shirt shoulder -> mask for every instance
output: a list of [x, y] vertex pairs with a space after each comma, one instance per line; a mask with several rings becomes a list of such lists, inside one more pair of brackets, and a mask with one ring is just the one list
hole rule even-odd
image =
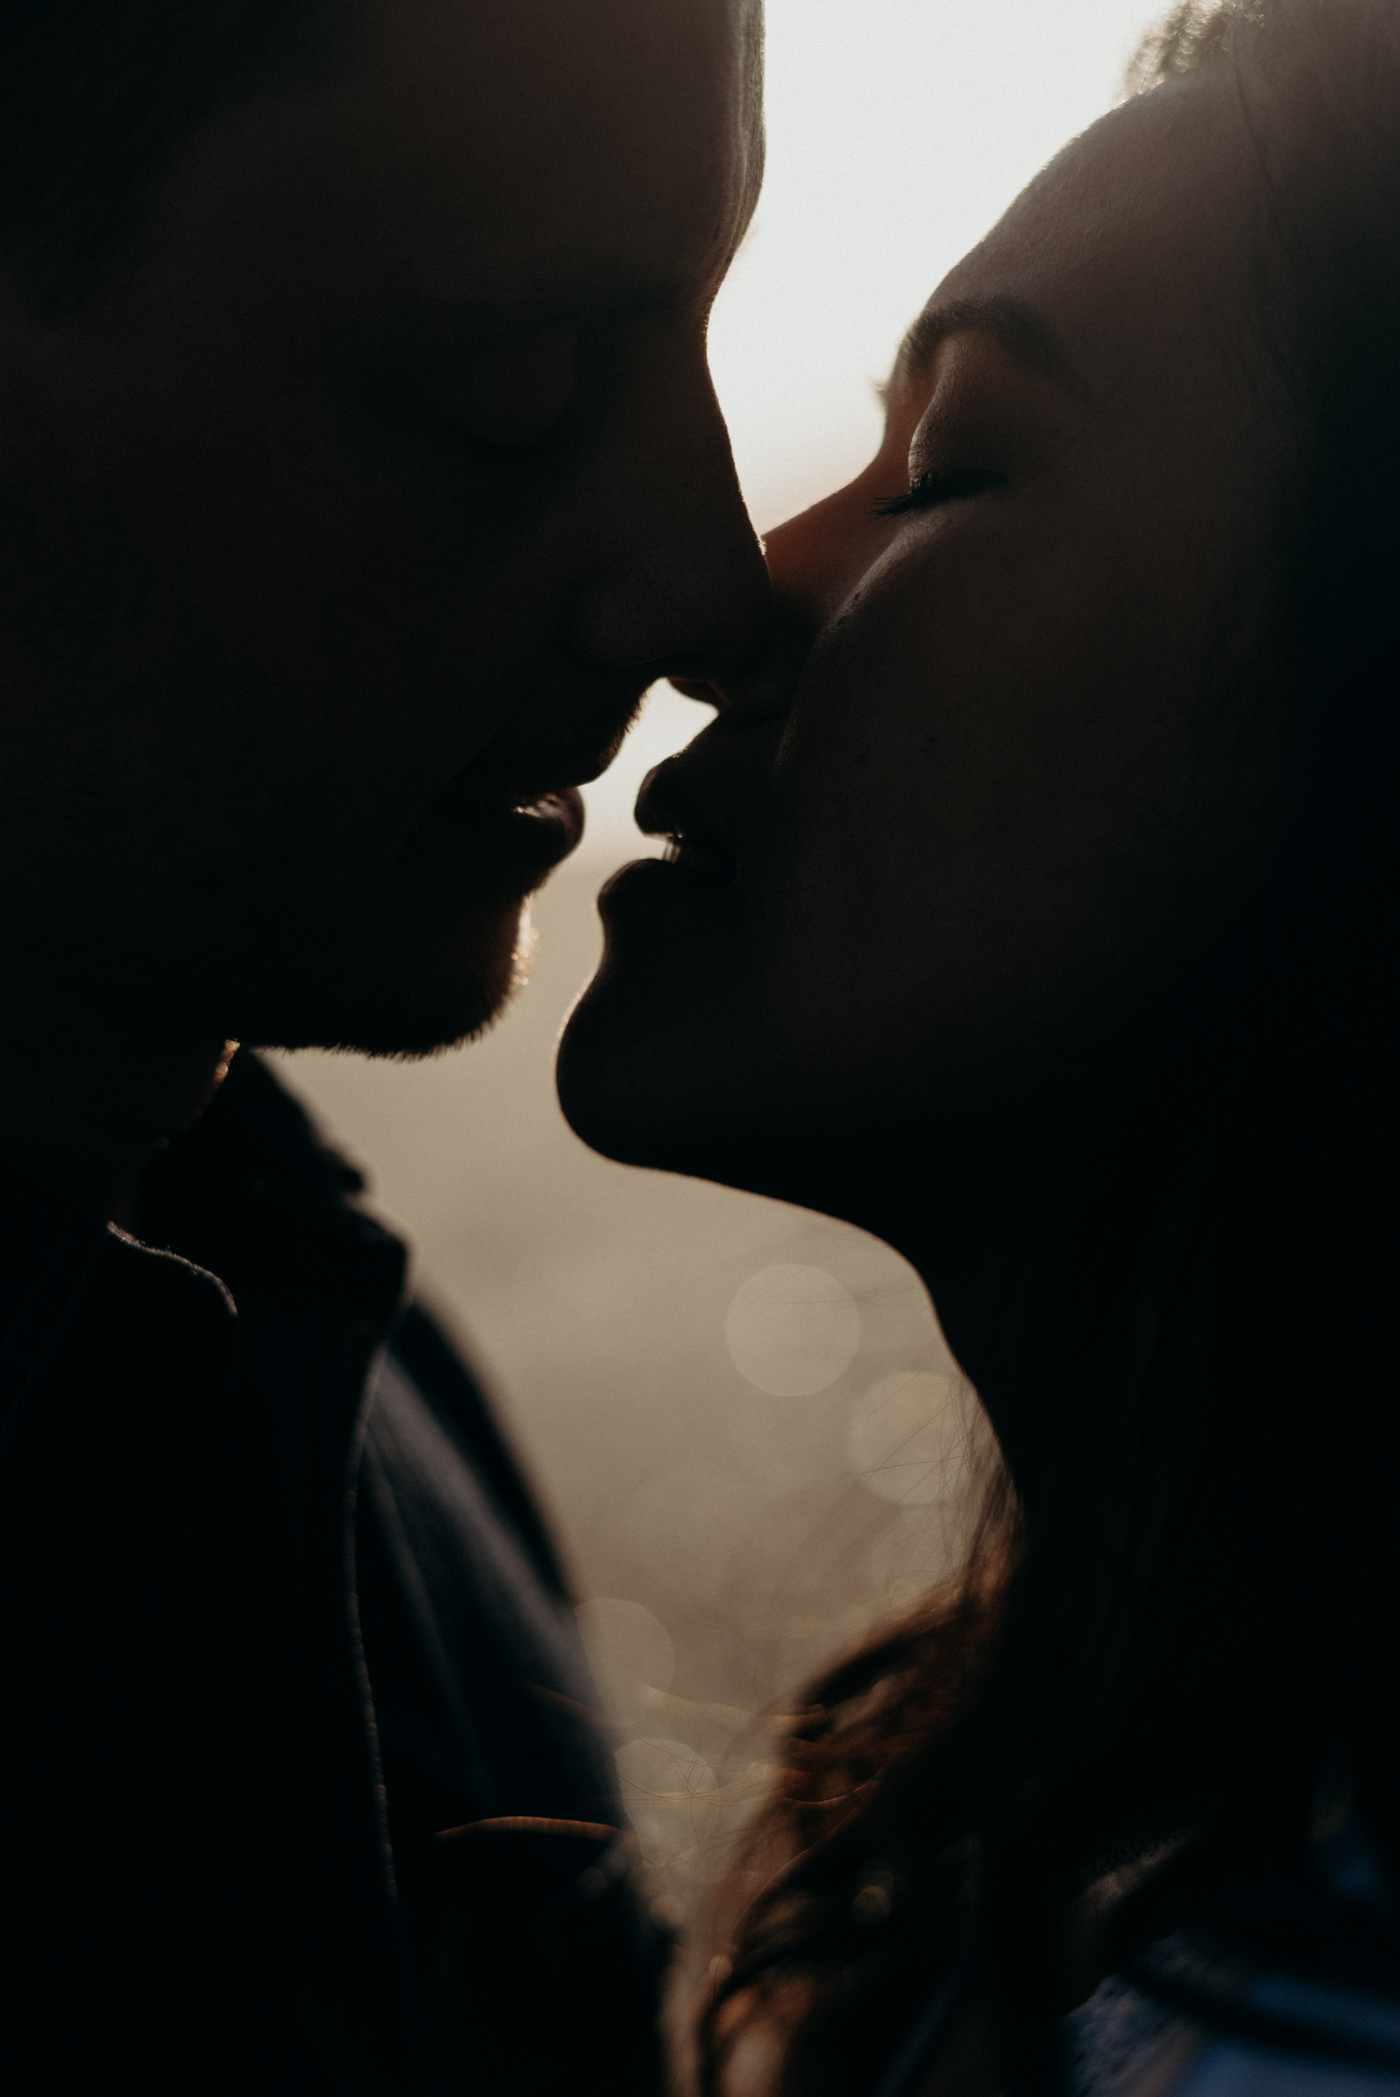
[[1181, 1991], [1154, 1989], [1150, 1969], [1147, 1983], [1122, 1974], [1111, 1977], [1067, 2022], [1068, 2082], [1075, 2097], [1400, 2097], [1400, 2002], [1365, 1989], [1341, 1986], [1282, 1971], [1258, 1971], [1196, 2010]]

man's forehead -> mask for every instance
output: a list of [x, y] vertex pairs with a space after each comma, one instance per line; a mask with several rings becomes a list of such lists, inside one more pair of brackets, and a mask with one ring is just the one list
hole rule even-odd
[[397, 337], [423, 344], [458, 345], [553, 325], [587, 325], [626, 315], [674, 312], [708, 300], [714, 284], [683, 268], [638, 266], [628, 257], [600, 258], [593, 266], [582, 266], [574, 255], [514, 275], [503, 271], [495, 283], [483, 282], [478, 272], [460, 291], [418, 283], [397, 287], [380, 308], [380, 328], [386, 339]]
[[404, 198], [422, 216], [421, 234], [470, 246], [471, 265], [489, 298], [493, 273], [509, 279], [513, 297], [566, 295], [607, 302], [644, 292], [622, 280], [654, 278], [657, 293], [671, 295], [667, 277], [703, 278], [727, 259], [735, 215], [751, 210], [761, 143], [756, 85], [744, 63], [741, 29], [749, 11], [745, 0], [520, 0], [505, 9], [495, 0], [412, 0], [383, 19], [380, 76], [372, 65], [362, 83], [369, 118], [405, 176], [416, 161]]
[[517, 241], [476, 241], [446, 214], [442, 220], [419, 220], [397, 266], [380, 277], [387, 304], [421, 335], [473, 336], [511, 327], [601, 321], [617, 315], [681, 310], [710, 301], [747, 226], [753, 204], [734, 200], [705, 220], [678, 214], [643, 224], [616, 224], [604, 210], [572, 224], [565, 239], [549, 238], [548, 212]]
[[[256, 279], [304, 304], [435, 313], [452, 333], [492, 327], [504, 316], [548, 318], [683, 304], [712, 295], [751, 216], [762, 165], [760, 82], [741, 31], [757, 17], [748, 0], [573, 0], [563, 14], [553, 0], [372, 0], [373, 28], [332, 82], [243, 106], [195, 141], [167, 191], [166, 227], [196, 275], [213, 275], [230, 301]], [[641, 48], [633, 68], [587, 68], [574, 63], [592, 23], [615, 38], [634, 30]], [[540, 45], [525, 32], [560, 17], [569, 31]]]
[[[574, 173], [596, 177], [598, 161], [636, 168], [643, 159], [667, 160], [668, 148], [750, 128], [757, 115], [758, 0], [508, 0], [370, 0], [370, 27], [353, 68], [354, 88], [382, 111], [396, 107], [430, 151], [449, 147], [486, 170], [503, 158], [532, 165], [539, 180], [574, 163]], [[711, 171], [704, 153], [690, 169], [701, 180]]]

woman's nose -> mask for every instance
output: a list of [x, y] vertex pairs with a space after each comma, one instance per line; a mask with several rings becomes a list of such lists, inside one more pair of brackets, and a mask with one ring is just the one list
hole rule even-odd
[[765, 536], [766, 557], [773, 594], [787, 622], [806, 626], [809, 632], [826, 621], [848, 594], [868, 554], [864, 531], [869, 507], [856, 493], [859, 483], [852, 483], [789, 519]]
[[707, 701], [726, 713], [759, 714], [784, 707], [814, 636], [847, 596], [868, 556], [862, 529], [870, 509], [856, 483], [789, 519], [765, 536], [764, 551], [771, 596], [767, 618], [746, 653], [707, 673], [672, 672], [670, 681], [687, 696]]
[[756, 716], [784, 710], [811, 640], [813, 627], [799, 605], [776, 596], [762, 631], [748, 652], [706, 678], [672, 674], [669, 681], [682, 695], [709, 703], [726, 715]]

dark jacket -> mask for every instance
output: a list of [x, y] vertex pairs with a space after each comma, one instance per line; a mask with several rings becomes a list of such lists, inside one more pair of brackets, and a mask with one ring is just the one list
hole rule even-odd
[[212, 1109], [148, 1174], [137, 1239], [19, 1180], [7, 1181], [0, 1230], [0, 1913], [0, 2074], [8, 2090], [352, 2093], [645, 2091], [654, 2081], [658, 1945], [633, 1891], [622, 1814], [558, 1567], [534, 1506], [473, 1379], [428, 1316], [404, 1299], [403, 1248], [355, 1204], [360, 1184], [256, 1059], [240, 1056]]

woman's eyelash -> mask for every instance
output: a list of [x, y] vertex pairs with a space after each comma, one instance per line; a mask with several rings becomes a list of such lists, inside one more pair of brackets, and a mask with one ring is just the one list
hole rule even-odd
[[883, 517], [893, 517], [928, 508], [1005, 485], [1007, 475], [988, 469], [967, 468], [946, 470], [931, 470], [919, 475], [904, 494], [880, 500], [874, 505], [874, 514]]

